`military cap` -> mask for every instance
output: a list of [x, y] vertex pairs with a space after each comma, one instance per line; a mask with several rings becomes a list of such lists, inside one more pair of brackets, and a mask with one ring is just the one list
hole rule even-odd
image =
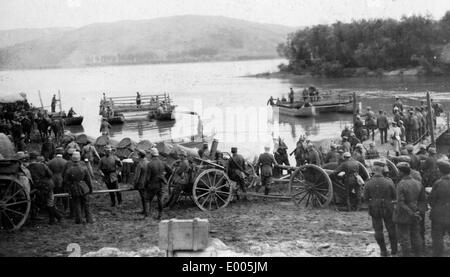
[[422, 144], [418, 147], [422, 150], [426, 150], [426, 146]]
[[146, 152], [144, 150], [138, 149], [137, 151], [139, 156], [141, 156], [141, 157], [146, 155]]
[[355, 134], [356, 133], [352, 132], [351, 131], [350, 136], [355, 136]]
[[187, 155], [185, 151], [180, 151], [179, 156], [183, 156], [186, 157]]
[[386, 166], [386, 163], [382, 160], [378, 160], [380, 161], [374, 161], [373, 165], [375, 166], [384, 167]]
[[351, 156], [350, 152], [345, 152], [343, 155], [344, 158], [350, 158]]
[[109, 145], [105, 145], [104, 148], [105, 151], [111, 151], [112, 149], [113, 148]]
[[308, 149], [312, 149], [314, 145], [312, 143], [308, 143], [307, 146]]
[[428, 149], [429, 153], [434, 154], [438, 153], [437, 152], [435, 147], [431, 147]]
[[371, 142], [370, 141], [369, 146], [373, 146], [371, 147], [375, 146], [375, 142]]
[[441, 159], [440, 158], [437, 162], [438, 167], [441, 172], [446, 172], [444, 173], [450, 172], [450, 164], [448, 160]]
[[342, 138], [343, 140], [347, 140], [349, 138], [347, 136], [343, 136]]
[[344, 153], [343, 149], [338, 149], [338, 153]]
[[336, 145], [335, 144], [331, 144], [330, 147], [332, 149], [336, 149]]
[[405, 169], [410, 169], [410, 164], [406, 162], [401, 162], [397, 164], [397, 168], [400, 170]]
[[390, 124], [394, 125], [397, 125], [397, 122], [394, 121]]
[[398, 123], [401, 125], [403, 125], [405, 123], [401, 120], [400, 119]]
[[395, 110], [399, 110], [399, 109], [396, 105], [396, 107], [394, 107], [394, 112]]
[[411, 162], [411, 158], [409, 156], [405, 155], [400, 155], [402, 156], [399, 156], [396, 158], [399, 163], [404, 162], [409, 163]]
[[237, 153], [237, 147], [232, 147], [231, 149], [231, 153]]
[[355, 147], [357, 148], [361, 148], [362, 150], [363, 146], [361, 143], [358, 143], [358, 145], [357, 143]]
[[78, 151], [74, 151], [71, 157], [72, 161], [80, 161], [81, 157], [80, 153]]
[[28, 158], [28, 155], [23, 152], [24, 151], [20, 151], [16, 153], [14, 157], [16, 158], [14, 159], [21, 160]]
[[55, 153], [58, 154], [63, 154], [64, 153], [64, 149], [62, 147], [58, 147], [55, 149]]
[[414, 149], [413, 145], [409, 144], [406, 146], [406, 149], [409, 151], [413, 151]]

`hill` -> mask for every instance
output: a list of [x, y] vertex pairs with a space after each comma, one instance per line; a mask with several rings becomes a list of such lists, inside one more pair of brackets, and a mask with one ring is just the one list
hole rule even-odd
[[286, 39], [287, 34], [295, 30], [289, 27], [267, 24], [262, 24], [241, 20], [223, 17], [186, 15], [146, 20], [91, 24], [80, 28], [57, 32], [37, 38], [31, 36], [30, 40], [0, 48], [0, 69], [14, 69], [91, 66], [127, 64], [161, 63], [168, 62], [184, 62], [270, 58], [278, 57], [276, 49], [278, 44]]

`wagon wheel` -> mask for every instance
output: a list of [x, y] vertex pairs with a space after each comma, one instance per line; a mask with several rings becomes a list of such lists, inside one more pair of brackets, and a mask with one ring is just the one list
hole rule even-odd
[[305, 165], [297, 169], [292, 173], [289, 184], [291, 189], [292, 198], [296, 205], [308, 207], [310, 206], [315, 207], [326, 207], [331, 202], [333, 194], [333, 188], [331, 180], [326, 172], [320, 167], [316, 165], [310, 164], [309, 165]]
[[[366, 166], [365, 167], [362, 163], [358, 162], [360, 166], [360, 169], [358, 173], [362, 178], [365, 182], [366, 181], [371, 177], [370, 174], [370, 173]], [[362, 185], [361, 185], [359, 190], [360, 194], [360, 198], [363, 199], [364, 191], [365, 187], [365, 183]]]
[[400, 179], [399, 175], [399, 171], [395, 164], [391, 161], [387, 159], [386, 160], [386, 165], [388, 169], [387, 176], [388, 177], [392, 179], [395, 184], [397, 184]]
[[248, 189], [259, 186], [261, 185], [261, 181], [256, 172], [255, 168], [250, 162], [246, 161], [246, 170], [245, 170], [248, 175], [244, 178], [246, 185]]
[[202, 210], [208, 212], [221, 209], [227, 206], [230, 202], [232, 198], [232, 183], [228, 176], [226, 175], [224, 171], [216, 169], [206, 169], [199, 174], [195, 180], [194, 184], [192, 189], [193, 199], [197, 206]]
[[17, 230], [23, 225], [27, 218], [30, 210], [31, 205], [30, 194], [22, 184], [16, 178], [4, 177], [0, 177], [0, 229], [11, 230]]
[[174, 179], [175, 175], [174, 173], [178, 168], [181, 161], [180, 160], [176, 160], [170, 165], [170, 169], [171, 168], [173, 173], [172, 173], [167, 181], [168, 186], [168, 194], [170, 195], [175, 184], [174, 183]]

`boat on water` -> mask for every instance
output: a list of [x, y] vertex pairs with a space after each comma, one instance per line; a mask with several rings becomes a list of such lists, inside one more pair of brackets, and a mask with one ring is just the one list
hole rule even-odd
[[281, 115], [300, 117], [313, 117], [325, 113], [352, 113], [359, 110], [360, 111], [362, 107], [361, 102], [357, 102], [355, 103], [352, 95], [347, 95], [337, 92], [332, 92], [322, 96], [306, 96], [304, 93], [301, 101], [294, 101], [295, 97], [292, 90], [288, 102], [283, 96], [283, 99], [274, 100], [272, 96], [267, 103], [272, 107], [274, 112], [277, 112]]
[[137, 93], [136, 97], [131, 96], [117, 97], [107, 97], [104, 93], [100, 103], [100, 109], [99, 114], [106, 118], [110, 124], [120, 124], [124, 122], [126, 117], [134, 118], [139, 117], [143, 117], [148, 119], [163, 120], [175, 120], [174, 114], [176, 105], [173, 105], [170, 97], [167, 93], [156, 95], [141, 95]]

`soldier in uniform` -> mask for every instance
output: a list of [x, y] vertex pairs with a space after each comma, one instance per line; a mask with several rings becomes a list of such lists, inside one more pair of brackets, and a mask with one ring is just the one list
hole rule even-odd
[[366, 153], [366, 159], [376, 159], [380, 157], [378, 150], [375, 148], [375, 144], [376, 143], [372, 142], [369, 144], [369, 148]]
[[269, 146], [265, 146], [264, 148], [265, 152], [261, 154], [260, 155], [256, 164], [256, 170], [261, 178], [261, 185], [264, 187], [265, 191], [264, 190], [265, 195], [268, 195], [270, 189], [270, 185], [272, 182], [273, 170], [274, 166], [278, 165], [274, 157], [270, 152], [270, 148]]
[[360, 143], [359, 143], [355, 146], [355, 150], [353, 152], [353, 156], [352, 154], [353, 159], [365, 165], [365, 161], [363, 151], [363, 145]]
[[63, 179], [64, 177], [64, 184], [66, 185], [73, 204], [73, 210], [75, 218], [75, 224], [82, 224], [82, 212], [84, 212], [85, 218], [87, 223], [94, 223], [90, 212], [88, 194], [91, 194], [93, 190], [90, 175], [87, 168], [80, 163], [81, 156], [79, 152], [74, 152], [72, 155], [72, 161], [70, 165], [64, 172]]
[[167, 185], [167, 180], [166, 176], [169, 176], [172, 172], [169, 166], [164, 162], [160, 160], [158, 150], [155, 148], [151, 148], [151, 155], [152, 157], [147, 166], [147, 175], [145, 188], [146, 190], [146, 200], [149, 201], [149, 211], [144, 211], [144, 216], [147, 217], [151, 212], [151, 204], [155, 196], [157, 197], [158, 207], [158, 214], [156, 218], [157, 220], [161, 220], [163, 208], [162, 197], [162, 193], [163, 185]]
[[379, 115], [377, 119], [377, 128], [379, 129], [380, 135], [381, 144], [387, 143], [387, 131], [389, 128], [389, 123], [387, 117], [381, 109], [379, 112]]
[[55, 154], [55, 149], [56, 149], [54, 144], [51, 140], [50, 137], [47, 137], [42, 145], [41, 150], [41, 155], [44, 157], [45, 161], [49, 161], [49, 160], [53, 159], [53, 158]]
[[[354, 126], [354, 133], [356, 134], [356, 138], [357, 138], [361, 141], [363, 140], [364, 134], [364, 126], [362, 121], [359, 115], [357, 115], [355, 119]], [[350, 137], [352, 137], [351, 135]]]
[[172, 193], [170, 198], [167, 204], [167, 206], [171, 208], [178, 200], [179, 197], [183, 190], [185, 190], [189, 183], [189, 176], [190, 168], [189, 162], [187, 159], [187, 155], [185, 151], [181, 151], [179, 154], [180, 162], [178, 166], [175, 170], [173, 174], [173, 182], [175, 186]]
[[429, 201], [431, 208], [430, 216], [431, 222], [431, 232], [432, 240], [433, 256], [441, 257], [444, 252], [444, 243], [443, 238], [446, 232], [450, 235], [450, 162], [443, 160], [439, 160], [438, 164], [442, 177], [432, 185], [433, 187], [429, 197]]
[[347, 125], [343, 128], [345, 129], [341, 132], [341, 138], [345, 137], [344, 136], [348, 138], [349, 136], [350, 138], [351, 132], [351, 131]]
[[337, 151], [335, 143], [330, 145], [330, 150], [325, 157], [324, 162], [327, 163], [335, 162], [337, 163], [339, 161], [340, 155]]
[[51, 171], [48, 166], [41, 162], [38, 162], [37, 159], [38, 158], [37, 153], [33, 152], [30, 155], [30, 163], [28, 166], [28, 170], [29, 170], [34, 184], [33, 188], [37, 189], [40, 197], [45, 204], [47, 210], [49, 215], [49, 224], [55, 224], [55, 219], [59, 222], [61, 221], [62, 217], [56, 209], [54, 201], [54, 191], [53, 193], [54, 186], [52, 178], [54, 177]]
[[292, 153], [291, 151], [290, 155], [295, 154], [296, 166], [298, 167], [304, 164], [305, 158], [307, 153], [307, 149], [304, 146], [304, 137], [300, 137], [298, 142], [297, 143], [296, 148]]
[[342, 138], [342, 150], [345, 152], [351, 152], [351, 145], [349, 141], [348, 142], [348, 137], [344, 136]]
[[365, 115], [364, 115], [366, 118], [365, 124], [368, 136], [370, 137], [370, 131], [372, 131], [372, 140], [374, 140], [375, 134], [375, 129], [377, 128], [376, 124], [375, 115], [373, 111], [371, 111], [371, 107], [368, 106], [366, 109], [367, 109], [367, 111]]
[[383, 171], [386, 165], [383, 161], [376, 161], [373, 168], [374, 174], [370, 180], [366, 182], [364, 193], [364, 199], [367, 204], [368, 202], [369, 214], [372, 219], [372, 223], [375, 233], [375, 238], [380, 248], [381, 256], [388, 256], [386, 245], [383, 232], [383, 222], [388, 233], [391, 250], [391, 255], [397, 255], [397, 239], [395, 227], [393, 220], [394, 202], [396, 198], [396, 194], [394, 184], [392, 180], [383, 176]]
[[350, 138], [349, 136], [349, 140], [351, 147], [351, 149], [354, 150], [356, 146], [356, 145], [361, 143], [361, 140], [360, 139], [356, 137], [355, 133], [352, 132]]
[[145, 151], [139, 150], [138, 149], [138, 154], [139, 158], [138, 162], [135, 168], [134, 177], [134, 188], [138, 190], [140, 195], [142, 207], [142, 212], [140, 213], [144, 214], [147, 210], [146, 206], [145, 193], [145, 188], [147, 173], [147, 168], [149, 161], [147, 160]]
[[415, 170], [419, 170], [420, 166], [420, 162], [418, 158], [413, 152], [414, 148], [413, 145], [410, 144], [406, 146], [406, 150], [408, 151], [408, 155], [410, 158], [411, 159], [410, 164], [411, 168]]
[[110, 135], [110, 131], [112, 128], [112, 127], [108, 122], [106, 118], [103, 118], [100, 128], [100, 133], [104, 134], [104, 133], [109, 136]]
[[[50, 170], [52, 171], [53, 175], [54, 191], [57, 193], [61, 193], [65, 192], [63, 185], [63, 172], [66, 166], [67, 162], [63, 157], [62, 155], [64, 151], [63, 148], [59, 147], [57, 148], [56, 149], [56, 157], [49, 161], [47, 164]], [[64, 206], [65, 210], [68, 207]], [[64, 204], [68, 202], [63, 201]]]
[[[232, 156], [229, 161], [228, 172], [229, 170], [229, 175], [230, 179], [236, 182], [244, 193], [246, 193], [245, 180], [244, 178], [246, 174], [245, 170], [246, 168], [245, 160], [244, 159], [241, 155], [237, 153], [237, 148], [232, 146], [231, 150]], [[248, 199], [246, 198], [248, 197], [244, 196], [244, 200]]]
[[432, 186], [436, 180], [440, 179], [440, 173], [437, 164], [437, 155], [436, 148], [432, 147], [431, 146], [428, 150], [429, 155], [422, 167], [422, 174], [425, 187], [432, 187]]
[[425, 200], [425, 192], [423, 186], [416, 180], [411, 177], [410, 173], [411, 169], [409, 164], [405, 162], [402, 162], [396, 165], [399, 170], [401, 180], [397, 185], [396, 192], [397, 204], [394, 213], [394, 221], [397, 227], [397, 234], [401, 248], [402, 256], [407, 257], [414, 255], [419, 257], [422, 253], [422, 245], [423, 247], [422, 239], [420, 235], [420, 228], [419, 223], [421, 219], [419, 207]]
[[341, 172], [345, 172], [344, 179], [344, 183], [346, 191], [345, 199], [346, 201], [348, 211], [351, 211], [351, 195], [353, 191], [356, 195], [356, 210], [360, 209], [359, 208], [360, 200], [359, 184], [358, 184], [356, 175], [359, 174], [360, 166], [355, 160], [351, 158], [351, 154], [348, 152], [344, 152], [343, 156], [345, 160], [335, 169], [332, 175], [336, 175]]
[[307, 147], [308, 151], [306, 161], [307, 159], [308, 164], [313, 164], [321, 166], [321, 161], [320, 156], [317, 150], [315, 149], [313, 144], [312, 143], [308, 143]]
[[99, 160], [100, 160], [100, 157], [97, 151], [90, 141], [88, 140], [86, 144], [82, 149], [81, 153], [82, 159], [86, 161], [87, 159], [87, 166], [90, 173], [91, 178], [94, 178], [94, 174], [92, 166], [94, 164], [95, 160], [95, 158]]
[[[100, 159], [99, 168], [102, 174], [102, 176], [106, 185], [109, 190], [118, 189], [118, 177], [117, 173], [118, 169], [121, 165], [121, 161], [116, 157], [112, 153], [112, 149], [110, 145], [106, 145], [105, 148], [105, 155]], [[111, 207], [114, 207], [116, 204], [116, 197], [119, 206], [122, 202], [122, 197], [120, 192], [111, 192], [109, 193], [111, 200]]]
[[202, 149], [199, 149], [198, 152], [199, 157], [203, 159], [209, 159], [210, 153], [208, 147], [208, 143], [204, 142], [206, 143], [203, 143]]

